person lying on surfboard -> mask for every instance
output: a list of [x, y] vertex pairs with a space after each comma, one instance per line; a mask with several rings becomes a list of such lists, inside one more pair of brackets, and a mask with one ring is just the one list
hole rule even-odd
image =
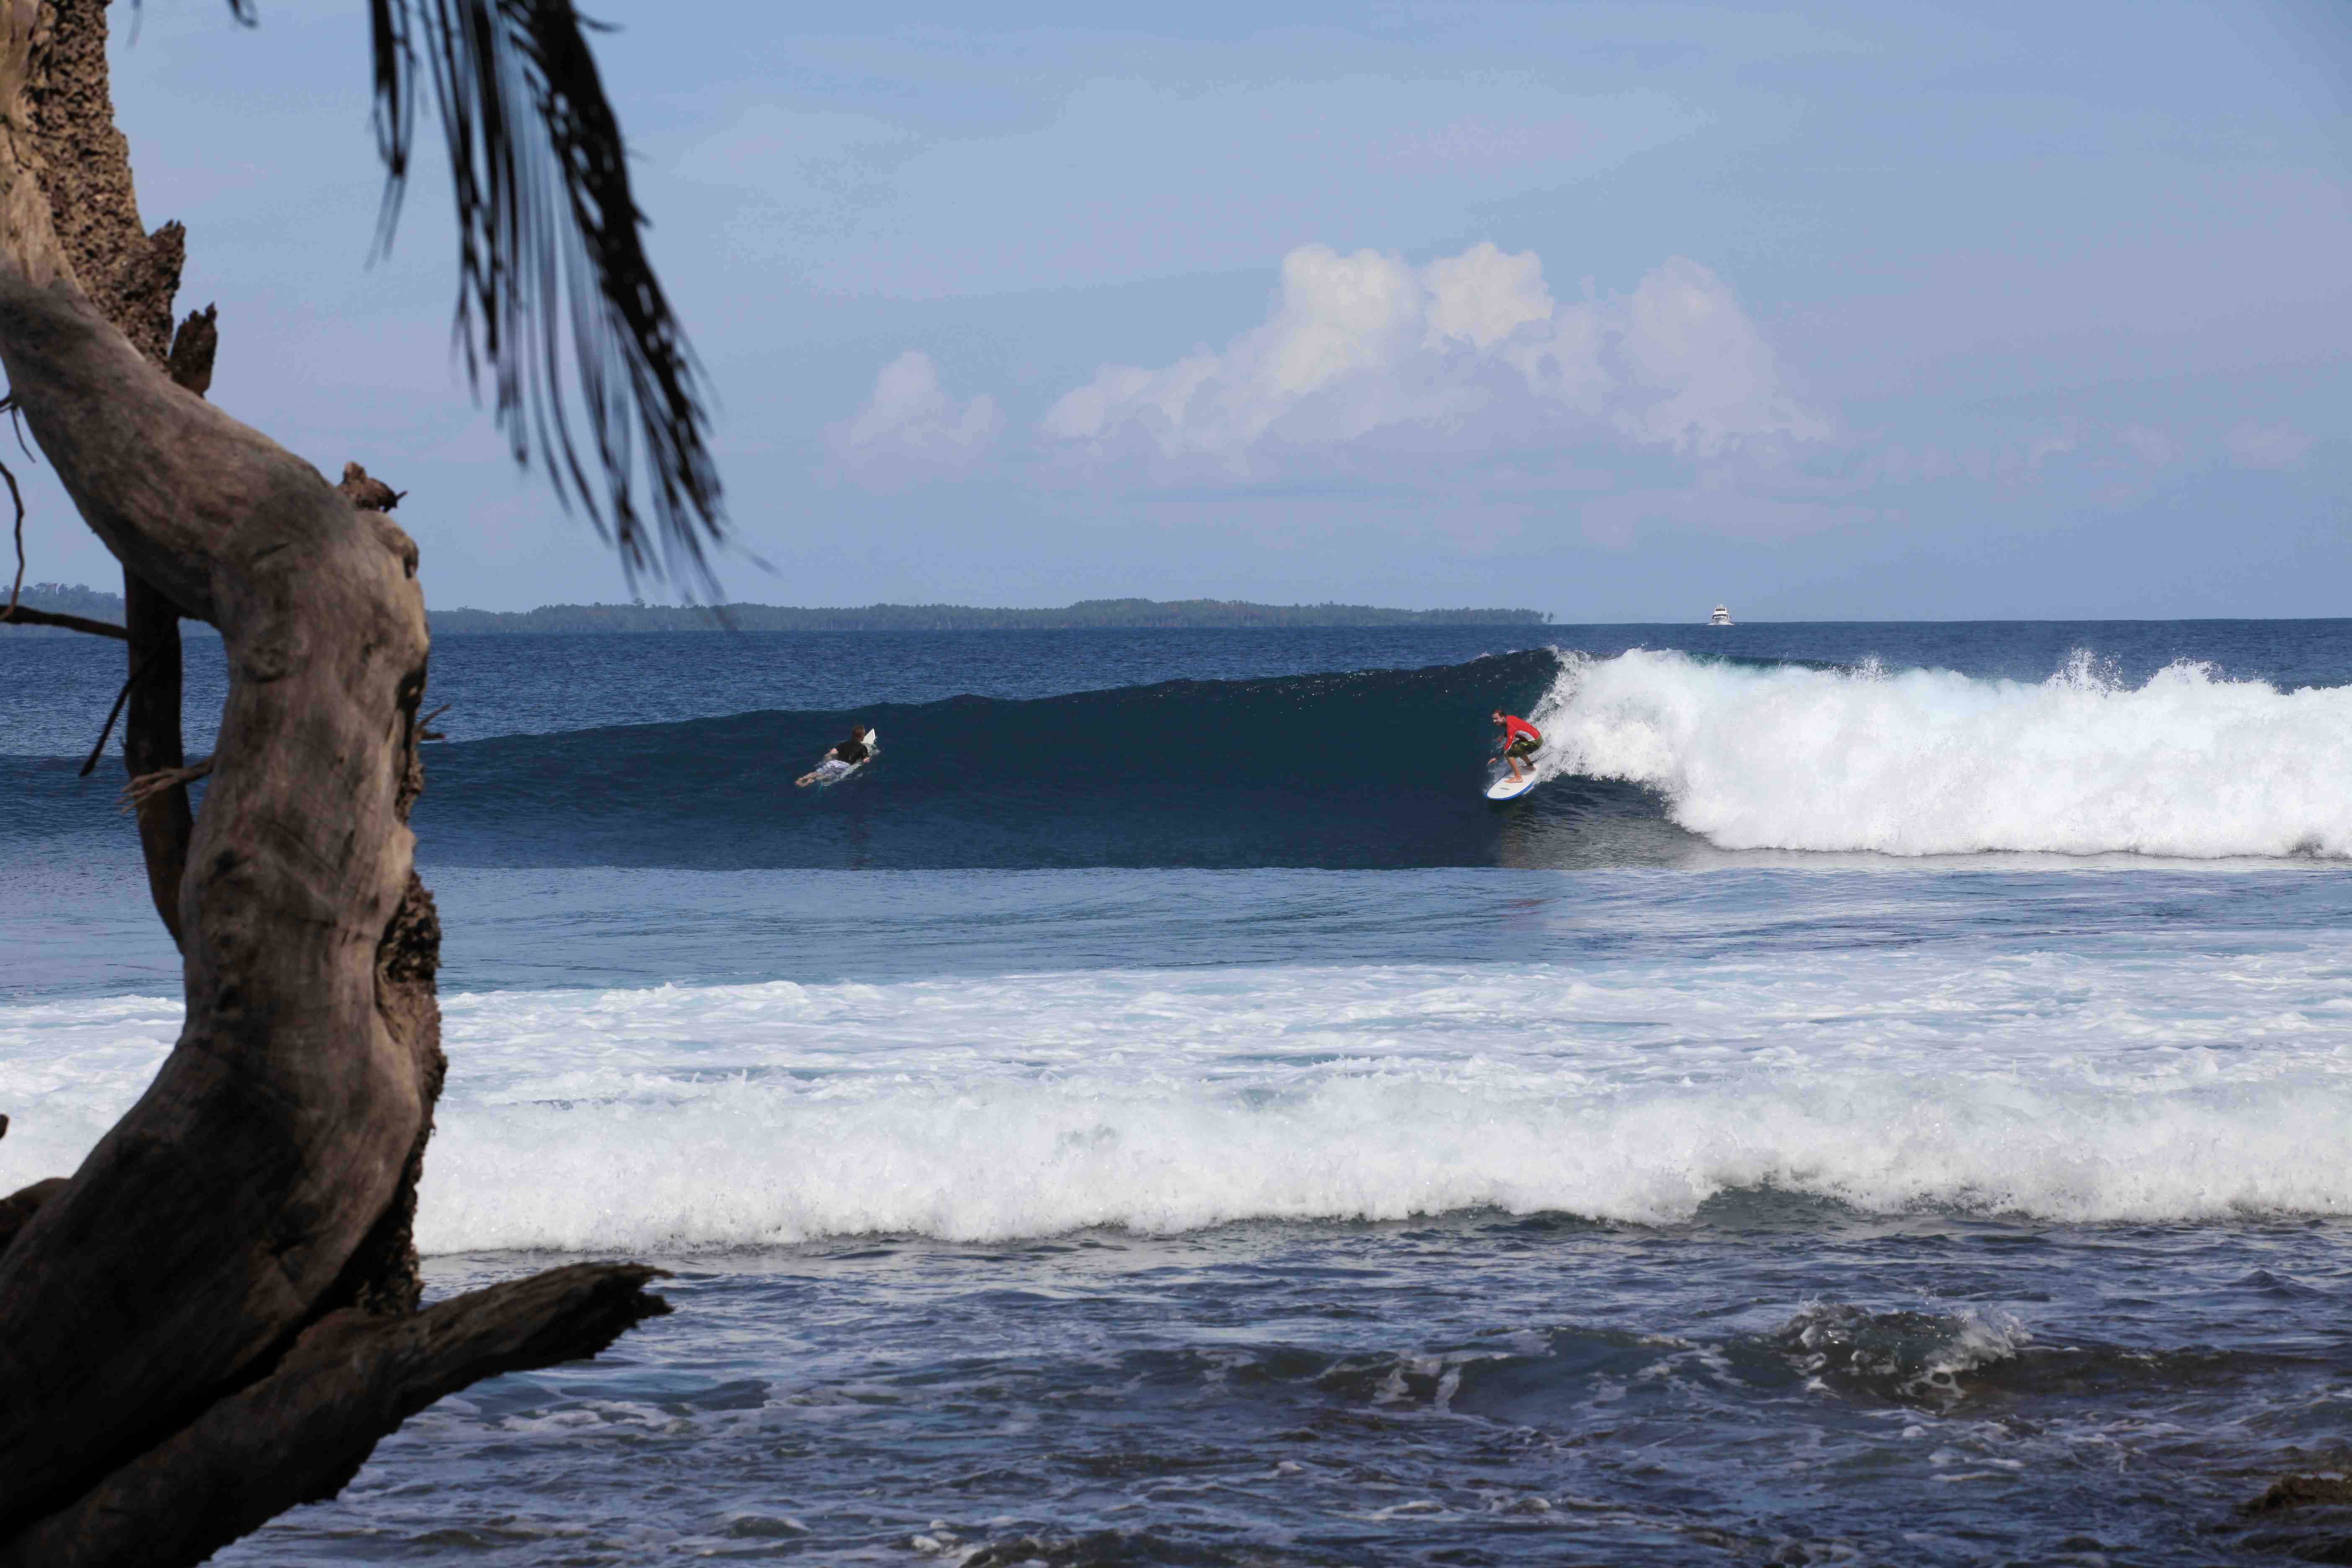
[[796, 787], [806, 787], [815, 782], [838, 778], [869, 759], [872, 753], [866, 738], [872, 732], [863, 724], [853, 725], [850, 737], [829, 750], [814, 769], [795, 780]]
[[1531, 757], [1542, 740], [1540, 732], [1533, 726], [1518, 717], [1507, 715], [1498, 709], [1492, 712], [1493, 721], [1503, 728], [1503, 748], [1498, 756], [1508, 763], [1515, 782], [1522, 779], [1521, 759]]

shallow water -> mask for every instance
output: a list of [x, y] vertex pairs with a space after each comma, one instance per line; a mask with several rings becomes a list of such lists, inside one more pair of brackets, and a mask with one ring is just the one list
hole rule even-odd
[[[230, 1561], [456, 1560], [491, 1551], [535, 1561], [624, 1562], [671, 1555], [1133, 1563], [2034, 1561], [2227, 1561], [2239, 1547], [2229, 1510], [2288, 1454], [2338, 1453], [2347, 1406], [2343, 1222], [2054, 1228], [1939, 1215], [1874, 1219], [1789, 1196], [1719, 1198], [1686, 1225], [1657, 1229], [1473, 1213], [1408, 1225], [1237, 1225], [1175, 1238], [1088, 1233], [992, 1247], [880, 1239], [676, 1260], [675, 1316], [639, 1331], [606, 1363], [499, 1381], [413, 1421], [341, 1504], [296, 1515]], [[512, 1269], [503, 1258], [442, 1259], [435, 1283], [451, 1289]]]

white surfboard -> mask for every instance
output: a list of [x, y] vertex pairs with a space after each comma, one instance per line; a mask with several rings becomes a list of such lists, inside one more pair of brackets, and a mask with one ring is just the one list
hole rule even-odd
[[865, 761], [849, 764], [836, 772], [821, 774], [811, 781], [821, 788], [829, 787], [848, 778], [879, 755], [877, 732], [869, 729], [864, 737], [869, 756]]
[[1485, 793], [1489, 800], [1505, 801], [1517, 798], [1534, 787], [1538, 781], [1535, 770], [1531, 766], [1523, 776], [1516, 779], [1507, 771], [1488, 786]]

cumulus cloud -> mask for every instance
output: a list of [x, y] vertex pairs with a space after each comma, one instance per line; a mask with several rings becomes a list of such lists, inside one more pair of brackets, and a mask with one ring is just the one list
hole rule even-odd
[[993, 446], [1004, 425], [994, 400], [983, 395], [959, 401], [945, 387], [937, 364], [922, 352], [908, 351], [882, 369], [866, 401], [848, 422], [828, 427], [828, 445], [838, 466], [869, 488], [897, 489], [919, 479], [968, 469]]
[[1214, 352], [1203, 351], [1160, 368], [1111, 367], [1055, 403], [1037, 427], [1049, 450], [1080, 462], [1134, 458], [1249, 473], [1285, 459], [1378, 445], [1497, 451], [1602, 443], [1691, 459], [1767, 455], [1830, 440], [1835, 427], [1790, 390], [1764, 337], [1718, 278], [1692, 260], [1667, 261], [1622, 300], [1562, 306], [1551, 297], [1538, 257], [1483, 243], [1418, 268], [1391, 254], [1305, 245], [1283, 258], [1281, 302], [1270, 319]]
[[2289, 425], [2262, 426], [2250, 421], [2235, 426], [2224, 437], [2224, 446], [2237, 461], [2248, 467], [2278, 468], [2290, 467], [2300, 461], [2310, 447], [2310, 439]]

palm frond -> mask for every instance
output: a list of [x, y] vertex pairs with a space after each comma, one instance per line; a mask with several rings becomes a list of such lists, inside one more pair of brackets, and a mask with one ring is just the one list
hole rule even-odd
[[[708, 400], [702, 371], [664, 294], [644, 247], [645, 220], [631, 195], [625, 144], [584, 34], [603, 28], [581, 16], [568, 0], [371, 0], [375, 132], [387, 178], [376, 243], [388, 247], [406, 190], [422, 78], [429, 80], [446, 139], [459, 237], [459, 291], [453, 331], [473, 387], [492, 381], [497, 417], [518, 463], [529, 464], [536, 447], [565, 506], [577, 499], [617, 552], [633, 585], [640, 573], [716, 589], [703, 549], [724, 533], [721, 483], [709, 447]], [[591, 485], [571, 401], [574, 390], [604, 483]], [[641, 473], [648, 494], [642, 516], [635, 484]]]

